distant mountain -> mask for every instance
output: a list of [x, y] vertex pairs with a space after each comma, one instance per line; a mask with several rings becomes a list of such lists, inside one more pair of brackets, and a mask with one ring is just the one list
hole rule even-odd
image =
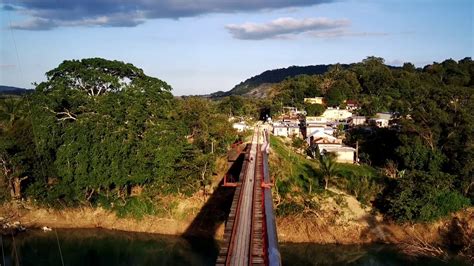
[[30, 92], [33, 90], [23, 88], [8, 86], [0, 85], [0, 95], [22, 95], [26, 93]]
[[[271, 88], [271, 84], [278, 83], [289, 77], [293, 77], [299, 75], [306, 74], [308, 75], [323, 74], [333, 65], [313, 65], [309, 66], [291, 66], [287, 68], [283, 68], [279, 69], [269, 70], [248, 79], [242, 82], [229, 91], [225, 92], [221, 91], [213, 93], [209, 96], [212, 98], [218, 98], [233, 95], [239, 95], [257, 97], [265, 97], [269, 92]], [[347, 67], [347, 65], [342, 65], [343, 67]]]

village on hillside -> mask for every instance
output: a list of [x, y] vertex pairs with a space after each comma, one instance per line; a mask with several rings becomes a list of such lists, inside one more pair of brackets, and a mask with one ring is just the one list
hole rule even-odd
[[[359, 164], [358, 147], [351, 147], [344, 144], [345, 132], [355, 127], [362, 127], [367, 130], [371, 130], [376, 127], [380, 128], [397, 127], [395, 120], [396, 114], [391, 112], [377, 113], [372, 117], [356, 115], [360, 107], [358, 102], [354, 100], [346, 100], [343, 107], [326, 107], [323, 113], [318, 116], [309, 116], [305, 110], [301, 110], [296, 107], [289, 106], [283, 107], [283, 111], [273, 119], [268, 116], [266, 123], [271, 126], [273, 135], [285, 138], [301, 138], [309, 146], [317, 146], [320, 152], [330, 152], [336, 154], [336, 161], [342, 163]], [[306, 105], [318, 104], [324, 106], [324, 97], [315, 97], [313, 98], [303, 98]], [[249, 127], [245, 121], [233, 123], [233, 127], [238, 131], [246, 131]]]

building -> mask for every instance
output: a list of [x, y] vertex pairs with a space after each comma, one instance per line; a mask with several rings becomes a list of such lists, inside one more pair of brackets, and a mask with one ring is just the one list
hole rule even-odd
[[243, 122], [233, 123], [233, 128], [237, 130], [238, 132], [242, 132], [248, 129], [249, 128], [247, 124], [246, 123], [242, 121]]
[[300, 111], [295, 107], [283, 107], [283, 114], [288, 117], [298, 117], [298, 115], [303, 114], [305, 114], [305, 112]]
[[277, 136], [290, 137], [296, 136], [297, 137], [301, 137], [301, 133], [300, 128], [298, 123], [286, 122], [279, 122], [273, 124], [273, 135]]
[[393, 118], [393, 114], [389, 113], [377, 113], [374, 118], [369, 119], [369, 124], [379, 127], [384, 128], [389, 126], [389, 123], [392, 118]]
[[331, 135], [331, 137], [334, 133], [334, 128], [326, 126], [327, 125], [322, 125], [308, 124], [306, 127], [306, 135], [304, 136], [308, 137], [315, 133], [316, 132], [322, 132], [328, 135]]
[[277, 136], [281, 136], [288, 137], [288, 127], [284, 124], [278, 123], [274, 123], [273, 126], [273, 135]]
[[355, 154], [356, 150], [354, 148], [342, 145], [343, 144], [317, 144], [320, 151], [321, 152], [330, 152], [336, 154], [336, 161], [339, 163], [348, 163], [352, 164], [356, 161]]
[[342, 140], [335, 137], [322, 131], [316, 131], [311, 134], [307, 136], [306, 141], [309, 145], [316, 144], [342, 144]]
[[304, 103], [313, 104], [323, 104], [323, 97], [315, 97], [311, 98], [304, 98]]
[[356, 126], [363, 125], [367, 122], [367, 118], [364, 116], [353, 116], [347, 120], [350, 126]]
[[327, 118], [322, 116], [306, 116], [305, 123], [306, 121], [306, 125], [313, 124], [326, 125], [328, 122]]
[[351, 117], [352, 117], [353, 113], [345, 109], [333, 108], [329, 108], [327, 109], [326, 109], [322, 116], [323, 117], [327, 119], [327, 121], [337, 121], [346, 120]]
[[347, 111], [348, 110], [352, 110], [350, 111], [356, 110], [360, 108], [360, 106], [358, 102], [354, 100], [346, 100], [345, 102]]

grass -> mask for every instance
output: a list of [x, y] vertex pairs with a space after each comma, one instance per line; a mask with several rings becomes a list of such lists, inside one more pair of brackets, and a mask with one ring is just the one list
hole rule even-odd
[[358, 201], [365, 205], [369, 205], [370, 201], [374, 200], [377, 194], [380, 193], [384, 185], [385, 180], [378, 170], [369, 166], [365, 165], [339, 164], [338, 167], [338, 176], [341, 177], [337, 180], [336, 184], [339, 188], [356, 197]]
[[281, 194], [286, 194], [292, 192], [301, 192], [308, 193], [311, 186], [311, 191], [314, 192], [322, 188], [320, 184], [321, 179], [321, 175], [318, 169], [318, 164], [295, 152], [285, 145], [282, 139], [274, 136], [270, 136], [270, 146], [274, 154], [270, 159], [270, 173], [277, 179], [277, 186]]
[[[285, 143], [281, 137], [270, 136], [270, 143], [273, 154], [270, 158], [270, 174], [276, 178], [276, 187], [282, 199], [280, 206], [281, 210], [277, 210], [277, 214], [284, 215], [297, 214], [303, 207], [309, 207], [305, 202], [312, 198], [317, 194], [323, 197], [331, 193], [324, 190], [324, 186], [323, 177], [317, 162], [295, 152], [290, 147], [291, 143]], [[369, 204], [380, 191], [383, 186], [384, 179], [377, 169], [364, 165], [342, 164], [337, 164], [337, 178], [333, 178], [331, 183], [340, 189], [354, 196], [363, 204]]]

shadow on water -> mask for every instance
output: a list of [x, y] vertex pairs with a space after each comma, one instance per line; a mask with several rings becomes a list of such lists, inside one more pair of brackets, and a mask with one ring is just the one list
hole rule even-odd
[[[217, 187], [200, 210], [197, 215], [183, 234], [182, 237], [188, 241], [193, 250], [199, 251], [202, 249], [208, 249], [212, 247], [214, 262], [217, 257], [219, 250], [219, 246], [215, 238], [218, 228], [227, 220], [232, 203], [233, 197], [236, 189], [232, 187], [223, 187], [223, 178], [219, 183]], [[243, 152], [236, 159], [229, 168], [226, 174], [232, 180], [237, 181], [242, 168], [245, 156]]]
[[417, 265], [421, 266], [462, 265], [469, 265], [467, 262], [454, 258], [446, 262], [438, 259], [425, 257], [414, 258], [406, 256], [398, 250], [395, 246], [391, 245], [374, 244], [368, 245], [344, 245], [326, 244], [326, 245], [306, 243], [280, 243], [280, 251], [282, 255], [282, 265], [297, 265], [301, 266], [320, 265], [344, 265], [379, 266]]
[[[16, 235], [14, 243], [11, 236], [4, 236], [2, 240], [4, 246], [5, 266], [16, 265], [27, 266], [31, 265], [38, 266], [61, 265], [61, 253], [65, 265], [77, 266], [82, 265], [120, 265], [210, 265], [214, 264], [212, 248], [203, 249], [198, 252], [191, 247], [186, 240], [178, 237], [153, 234], [128, 232], [102, 229], [57, 229], [58, 240], [54, 232], [44, 232], [37, 230], [28, 230], [28, 232]], [[18, 261], [17, 261], [15, 251], [17, 251]]]

